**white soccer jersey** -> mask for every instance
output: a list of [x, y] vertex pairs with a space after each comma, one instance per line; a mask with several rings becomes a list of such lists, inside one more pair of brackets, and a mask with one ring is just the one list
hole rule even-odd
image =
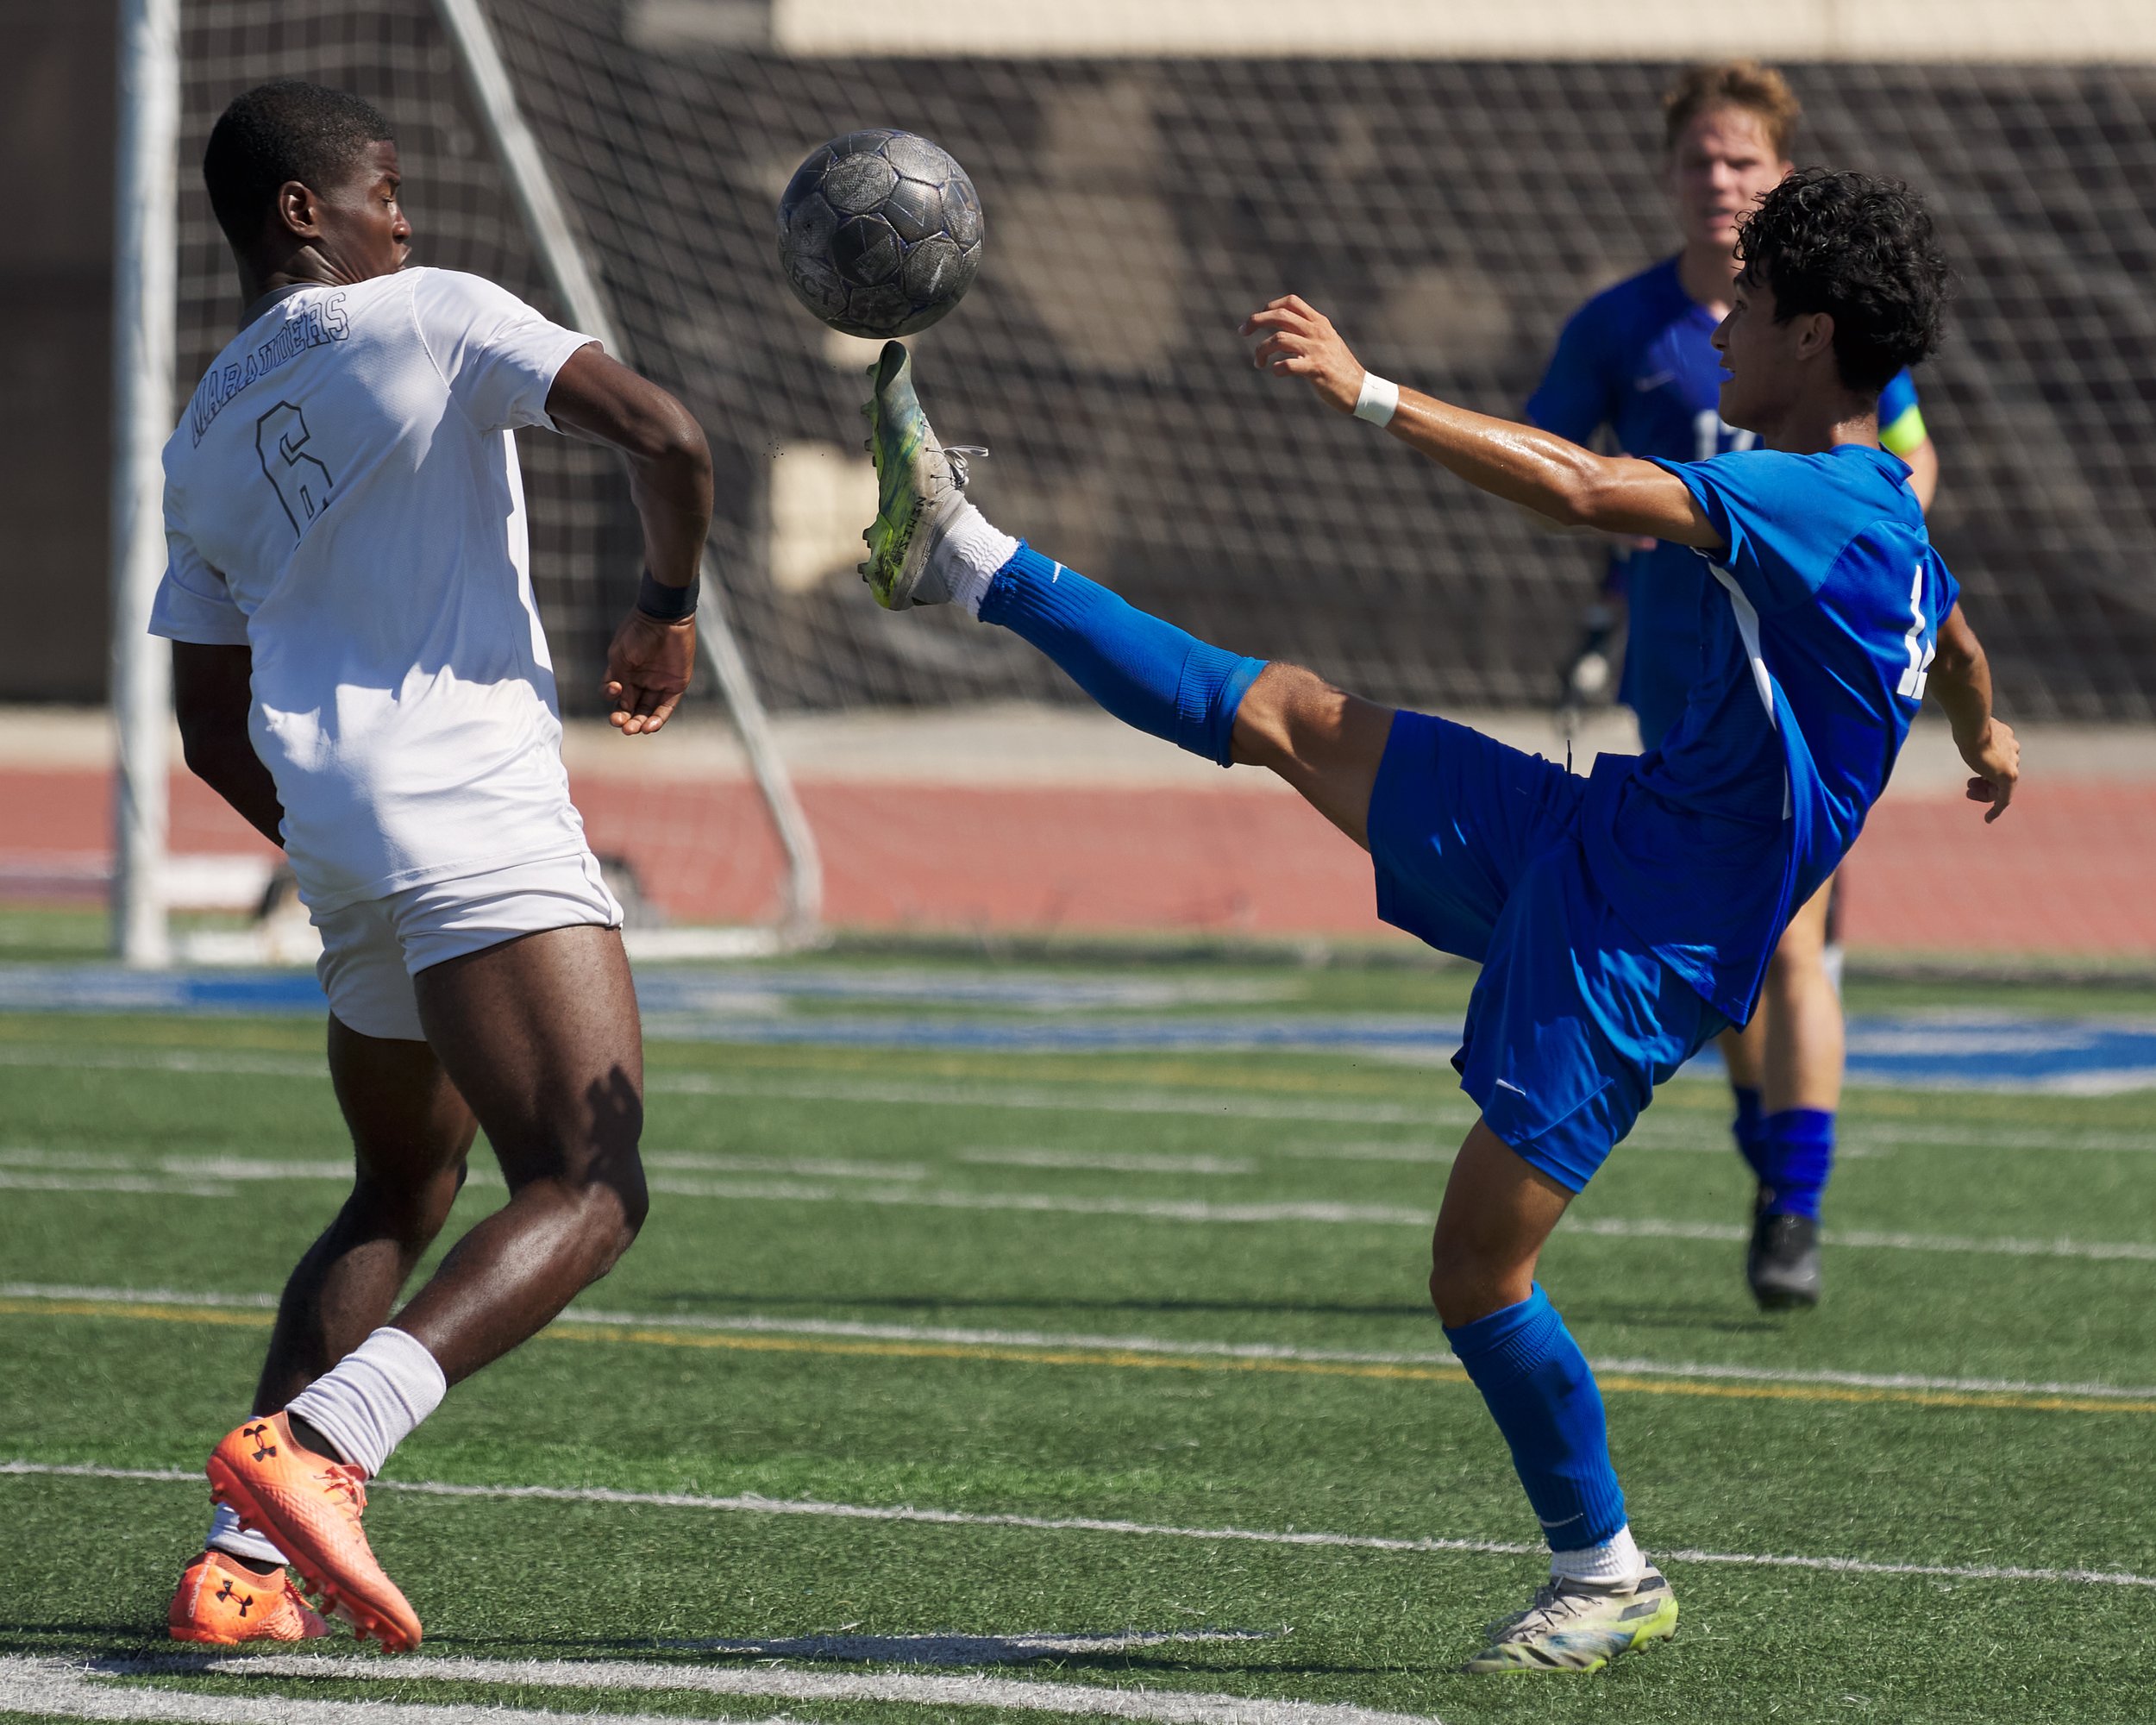
[[544, 403], [561, 365], [591, 338], [556, 326], [498, 286], [467, 274], [419, 267], [351, 285], [291, 291], [254, 317], [210, 367], [164, 452], [169, 563], [154, 606], [152, 631], [180, 641], [252, 648], [254, 746], [273, 776], [285, 811], [283, 839], [306, 903], [319, 913], [428, 881], [581, 851], [583, 825], [567, 795], [554, 674], [530, 590], [526, 516], [511, 428], [549, 424]]

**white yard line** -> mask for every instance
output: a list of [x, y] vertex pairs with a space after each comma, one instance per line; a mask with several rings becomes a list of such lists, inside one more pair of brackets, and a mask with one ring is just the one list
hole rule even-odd
[[970, 1675], [951, 1676], [899, 1672], [843, 1673], [665, 1663], [419, 1656], [392, 1661], [340, 1655], [266, 1655], [235, 1660], [181, 1658], [82, 1665], [59, 1659], [18, 1657], [0, 1659], [0, 1706], [15, 1712], [41, 1711], [72, 1717], [154, 1721], [235, 1721], [248, 1725], [323, 1725], [349, 1721], [390, 1725], [523, 1725], [530, 1722], [600, 1718], [617, 1725], [656, 1725], [649, 1717], [359, 1701], [215, 1696], [113, 1684], [110, 1677], [208, 1674], [242, 1681], [438, 1682], [592, 1690], [689, 1693], [799, 1702], [878, 1702], [942, 1708], [969, 1707], [1183, 1725], [1436, 1725], [1426, 1718], [1351, 1705]]
[[1198, 1224], [1303, 1222], [1338, 1225], [1431, 1226], [1434, 1207], [1408, 1207], [1323, 1201], [1285, 1201], [1240, 1203], [1049, 1194], [968, 1191], [961, 1189], [821, 1186], [794, 1182], [705, 1181], [657, 1176], [647, 1181], [652, 1192], [680, 1196], [821, 1203], [846, 1203], [952, 1210], [1119, 1216]]
[[[647, 1076], [647, 1093], [808, 1101], [848, 1101], [884, 1105], [964, 1106], [1033, 1111], [1213, 1116], [1242, 1119], [1418, 1126], [1471, 1123], [1475, 1111], [1451, 1099], [1429, 1105], [1251, 1098], [1240, 1091], [1178, 1091], [1032, 1087], [960, 1081], [893, 1082], [843, 1078], [766, 1080], [698, 1073], [658, 1072]], [[326, 1063], [318, 1056], [229, 1055], [209, 1051], [0, 1045], [0, 1066], [96, 1070], [160, 1070], [217, 1076], [294, 1077], [328, 1080]]]
[[990, 1149], [961, 1150], [953, 1159], [968, 1165], [1125, 1173], [1240, 1176], [1256, 1172], [1257, 1162], [1250, 1157], [1087, 1151], [1050, 1149]]
[[[2046, 1239], [1929, 1234], [1836, 1228], [1826, 1231], [1823, 1237], [1829, 1245], [1847, 1248], [1959, 1253], [2019, 1258], [2053, 1258], [2101, 1261], [2156, 1262], [2156, 1243], [2081, 1241], [2065, 1237]], [[1750, 1231], [1739, 1226], [1658, 1219], [1566, 1219], [1563, 1229], [1605, 1238], [1736, 1242], [1748, 1239]]]
[[[1520, 1556], [1547, 1555], [1544, 1545], [1465, 1538], [1407, 1538], [1310, 1531], [1190, 1527], [1112, 1519], [950, 1511], [915, 1507], [858, 1505], [810, 1500], [774, 1500], [753, 1493], [728, 1496], [630, 1491], [599, 1487], [479, 1485], [381, 1479], [369, 1482], [373, 1490], [442, 1497], [597, 1503], [698, 1511], [956, 1527], [972, 1527], [1403, 1552]], [[2049, 1584], [2100, 1584], [2156, 1589], [2156, 1577], [2122, 1571], [1879, 1561], [1834, 1556], [1728, 1552], [1683, 1548], [1658, 1553], [1670, 1561], [1885, 1577], [1915, 1577]], [[16, 1461], [0, 1463], [0, 1476], [64, 1477], [202, 1485], [202, 1476], [174, 1470], [141, 1470]]]
[[[331, 1701], [287, 1695], [235, 1696], [116, 1684], [78, 1664], [56, 1658], [0, 1657], [0, 1717], [23, 1715], [84, 1720], [170, 1722], [170, 1725], [561, 1725], [568, 1716], [556, 1712], [472, 1703], [407, 1703], [378, 1700]], [[604, 1720], [605, 1725], [682, 1725], [682, 1716], [607, 1714], [584, 1717]], [[235, 1661], [225, 1672], [249, 1676], [259, 1660]], [[757, 1722], [755, 1725], [799, 1725], [781, 1714]], [[381, 1676], [403, 1675], [411, 1661], [379, 1669]], [[727, 1721], [724, 1725], [748, 1725], [748, 1722]]]
[[[648, 1094], [728, 1096], [765, 1100], [1107, 1113], [1183, 1115], [1347, 1125], [1457, 1128], [1473, 1123], [1476, 1109], [1452, 1094], [1420, 1103], [1253, 1098], [1237, 1091], [1101, 1090], [956, 1081], [869, 1081], [837, 1076], [796, 1080], [754, 1078], [703, 1073], [657, 1072], [647, 1076]], [[320, 1057], [115, 1047], [84, 1049], [54, 1045], [0, 1045], [0, 1067], [172, 1071], [191, 1074], [328, 1080], [327, 1065]], [[1853, 1154], [1865, 1155], [1865, 1142], [1944, 1145], [1981, 1151], [2156, 1153], [2156, 1136], [2136, 1134], [2017, 1132], [1988, 1138], [1977, 1128], [1872, 1126], [1852, 1121]], [[2156, 1068], [2075, 1073], [2000, 1087], [1968, 1081], [1902, 1081], [1884, 1088], [1968, 1091], [2003, 1088], [2037, 1094], [2103, 1096], [2156, 1088]], [[1635, 1150], [1686, 1151], [1722, 1147], [1719, 1128], [1702, 1127], [1709, 1141], [1695, 1144], [1677, 1123], [1654, 1120]], [[1389, 1145], [1275, 1152], [1392, 1160]]]
[[1115, 1652], [1171, 1645], [1272, 1640], [1290, 1632], [1283, 1629], [1269, 1631], [1226, 1630], [1131, 1631], [1111, 1634], [972, 1634], [949, 1632], [874, 1635], [834, 1634], [772, 1638], [703, 1638], [654, 1643], [669, 1649], [749, 1654], [771, 1659], [807, 1659], [854, 1662], [957, 1665], [1003, 1665], [1059, 1658], [1075, 1653]]
[[[668, 1328], [727, 1333], [788, 1335], [1030, 1349], [1053, 1348], [1160, 1356], [1354, 1364], [1451, 1365], [1457, 1363], [1449, 1350], [1367, 1351], [1163, 1337], [916, 1325], [859, 1320], [728, 1314], [610, 1312], [573, 1307], [556, 1321], [611, 1327]], [[2063, 1396], [2093, 1399], [2156, 1400], [2156, 1386], [1796, 1368], [1598, 1357], [1591, 1364], [1604, 1373], [1694, 1381], [1746, 1383], [2020, 1396]], [[153, 1304], [222, 1309], [275, 1309], [277, 1295], [23, 1283], [0, 1283], [0, 1298], [113, 1304]]]
[[0, 1297], [103, 1303], [143, 1303], [205, 1308], [275, 1310], [279, 1297], [273, 1293], [227, 1293], [158, 1289], [128, 1289], [93, 1285], [57, 1284], [12, 1282], [0, 1283]]
[[1343, 1101], [1252, 1098], [1241, 1092], [1088, 1089], [1081, 1087], [1042, 1087], [961, 1081], [762, 1080], [710, 1074], [665, 1072], [647, 1078], [648, 1092], [734, 1096], [787, 1101], [868, 1102], [886, 1105], [965, 1106], [1032, 1111], [1214, 1116], [1241, 1119], [1417, 1126], [1472, 1121], [1474, 1111], [1453, 1101], [1417, 1105]]
[[[1118, 1216], [1200, 1226], [1301, 1223], [1331, 1226], [1430, 1227], [1435, 1206], [1357, 1203], [1326, 1200], [1287, 1200], [1240, 1203], [1081, 1195], [983, 1191], [874, 1182], [920, 1178], [920, 1169], [903, 1164], [888, 1172], [872, 1162], [844, 1164], [768, 1158], [773, 1168], [859, 1169], [860, 1174], [827, 1174], [825, 1184], [806, 1180], [700, 1178], [657, 1171], [646, 1182], [655, 1195], [729, 1201], [861, 1205], [975, 1212]], [[217, 1200], [235, 1196], [231, 1182], [349, 1180], [349, 1165], [340, 1160], [272, 1161], [229, 1157], [164, 1157], [156, 1174], [64, 1173], [0, 1169], [0, 1189], [139, 1192]], [[2141, 1263], [2156, 1262], [2156, 1243], [1976, 1236], [1834, 1228], [1825, 1233], [1826, 1243], [1837, 1248]], [[1734, 1244], [1749, 1237], [1739, 1225], [1661, 1218], [1566, 1218], [1561, 1232], [1607, 1239], [1645, 1239]], [[475, 1186], [498, 1185], [499, 1176], [481, 1165], [470, 1173]], [[659, 1169], [686, 1156], [652, 1160]]]
[[326, 1060], [321, 1056], [245, 1055], [191, 1050], [132, 1049], [122, 1047], [81, 1048], [31, 1045], [0, 1045], [0, 1066], [100, 1070], [159, 1070], [229, 1076], [266, 1076], [328, 1079]]
[[930, 1170], [921, 1164], [810, 1157], [761, 1157], [699, 1152], [682, 1152], [646, 1150], [641, 1157], [646, 1167], [675, 1170], [798, 1175], [845, 1179], [867, 1179], [911, 1182], [928, 1178]]
[[28, 1172], [0, 1169], [0, 1189], [56, 1192], [119, 1192], [226, 1200], [238, 1195], [235, 1188], [200, 1177], [179, 1179], [147, 1174]]

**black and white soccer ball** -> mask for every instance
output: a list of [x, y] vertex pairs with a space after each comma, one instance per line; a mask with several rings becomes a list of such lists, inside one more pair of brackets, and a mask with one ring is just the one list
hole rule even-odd
[[883, 339], [911, 335], [936, 323], [951, 310], [971, 285], [981, 258], [983, 224], [979, 197], [970, 179], [956, 160], [932, 141], [910, 132], [881, 129], [855, 131], [816, 147], [793, 173], [779, 205], [779, 254], [788, 282], [800, 300], [821, 320], [847, 335]]

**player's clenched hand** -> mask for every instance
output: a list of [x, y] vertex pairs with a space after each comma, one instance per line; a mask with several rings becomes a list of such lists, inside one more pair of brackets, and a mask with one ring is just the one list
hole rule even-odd
[[2018, 739], [2004, 720], [1990, 719], [1984, 738], [1975, 745], [1962, 745], [1964, 761], [1975, 775], [1968, 782], [1965, 794], [1968, 800], [1991, 805], [1984, 814], [1987, 824], [1996, 820], [2009, 806], [2018, 781], [2020, 751]]
[[616, 634], [609, 650], [604, 693], [615, 704], [609, 720], [626, 736], [655, 732], [672, 715], [691, 681], [694, 664], [696, 639], [693, 617], [667, 622], [633, 609]]
[[1365, 370], [1328, 319], [1295, 294], [1277, 298], [1248, 318], [1239, 329], [1242, 336], [1259, 337], [1252, 356], [1255, 366], [1275, 375], [1306, 378], [1326, 403], [1343, 413], [1352, 413], [1363, 384]]

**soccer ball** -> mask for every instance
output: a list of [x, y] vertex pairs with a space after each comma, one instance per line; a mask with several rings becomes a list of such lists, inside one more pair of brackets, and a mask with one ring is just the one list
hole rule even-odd
[[968, 174], [949, 154], [925, 138], [905, 131], [879, 129], [852, 132], [816, 147], [793, 173], [779, 205], [779, 253], [787, 281], [801, 301], [826, 324], [851, 336], [885, 339], [912, 334], [937, 322], [958, 303], [978, 273], [984, 228], [978, 195]]

